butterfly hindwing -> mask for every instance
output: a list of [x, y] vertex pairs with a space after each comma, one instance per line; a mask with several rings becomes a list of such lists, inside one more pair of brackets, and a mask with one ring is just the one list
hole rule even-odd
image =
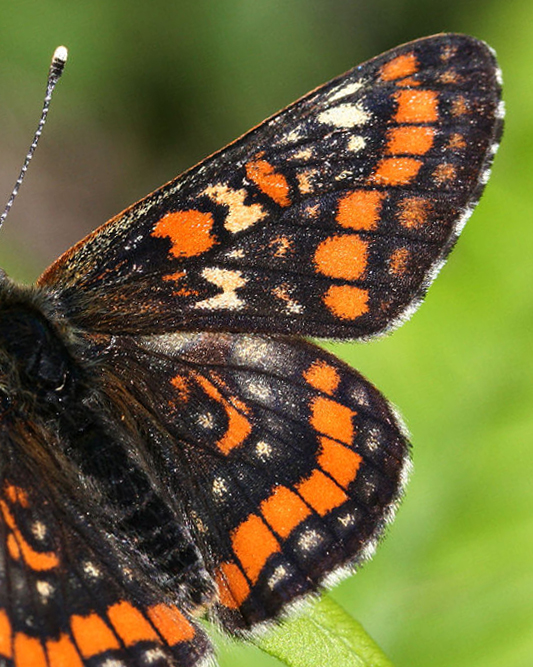
[[223, 333], [177, 333], [124, 340], [117, 336], [108, 349], [106, 364], [122, 385], [133, 376], [131, 404], [139, 403], [166, 432], [159, 445], [168, 463], [164, 474], [170, 487], [178, 494], [206, 563], [217, 579], [220, 603], [215, 610], [229, 630], [252, 628], [255, 624], [276, 617], [288, 603], [320, 588], [330, 575], [367, 558], [398, 502], [409, 461], [407, 441], [388, 403], [372, 385], [352, 369], [318, 347], [292, 339]]
[[419, 302], [480, 195], [501, 131], [496, 61], [486, 45], [470, 37], [450, 34], [427, 38], [393, 49], [320, 87], [225, 148], [119, 215], [61, 257], [40, 279], [40, 285], [60, 289], [73, 321], [85, 328], [116, 333], [155, 333], [179, 329], [291, 333], [348, 338], [364, 337], [386, 330]]
[[75, 526], [80, 517], [65, 511], [66, 502], [59, 501], [41, 477], [36, 476], [32, 466], [26, 466], [13, 441], [3, 432], [2, 437], [2, 458], [0, 480], [0, 663], [6, 667], [87, 667], [107, 664], [135, 666], [180, 667], [204, 664], [211, 651], [207, 637], [184, 611], [161, 599], [154, 599], [137, 584], [125, 565], [113, 560], [111, 545], [101, 544], [105, 534], [98, 535], [96, 551], [91, 547], [85, 530], [78, 531]]

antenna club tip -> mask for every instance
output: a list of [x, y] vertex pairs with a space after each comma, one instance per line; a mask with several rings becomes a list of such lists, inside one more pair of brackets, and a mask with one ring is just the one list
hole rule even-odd
[[64, 65], [67, 60], [68, 56], [68, 51], [66, 47], [64, 46], [58, 46], [55, 50], [53, 56], [53, 62], [58, 62], [63, 64]]

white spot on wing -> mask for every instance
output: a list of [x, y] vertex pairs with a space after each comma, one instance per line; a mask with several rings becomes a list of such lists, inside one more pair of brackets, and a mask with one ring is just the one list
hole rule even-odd
[[289, 573], [287, 569], [284, 565], [279, 565], [274, 571], [269, 578], [267, 583], [269, 588], [273, 589], [278, 584], [284, 580], [288, 577]]
[[47, 602], [49, 597], [51, 596], [54, 591], [54, 587], [47, 581], [39, 580], [36, 584], [37, 590], [43, 601], [43, 602]]
[[213, 310], [219, 309], [238, 310], [245, 306], [245, 302], [236, 294], [236, 290], [246, 284], [247, 280], [243, 278], [240, 271], [224, 269], [216, 267], [208, 267], [202, 271], [202, 277], [222, 289], [222, 293], [216, 295], [195, 304], [195, 308]]
[[328, 102], [333, 102], [353, 94], [360, 90], [364, 86], [364, 82], [362, 79], [342, 85], [337, 87], [330, 92], [328, 96]]
[[370, 114], [365, 110], [360, 102], [356, 104], [342, 104], [323, 111], [317, 117], [318, 122], [334, 126], [340, 128], [350, 128], [364, 125], [370, 120]]
[[347, 144], [347, 149], [353, 153], [358, 152], [366, 147], [366, 140], [360, 135], [351, 136]]

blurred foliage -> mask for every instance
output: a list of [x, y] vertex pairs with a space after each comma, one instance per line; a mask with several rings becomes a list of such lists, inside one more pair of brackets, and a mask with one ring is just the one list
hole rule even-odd
[[[486, 194], [420, 312], [392, 337], [367, 345], [337, 344], [331, 347], [375, 382], [405, 414], [412, 433], [415, 470], [398, 518], [372, 562], [331, 594], [367, 629], [399, 667], [529, 667], [533, 662], [533, 413], [533, 286], [533, 189], [530, 182], [533, 169], [533, 7], [530, 0], [375, 0], [174, 1], [69, 3], [65, 0], [13, 3], [0, 0], [0, 118], [0, 184], [7, 199], [37, 119], [49, 56], [60, 42], [70, 47], [70, 62], [57, 92], [43, 143], [1, 238], [0, 262], [14, 277], [32, 279], [60, 252], [122, 208], [318, 84], [399, 42], [441, 31], [467, 32], [488, 41], [497, 51], [504, 74], [508, 113], [505, 135]], [[255, 648], [223, 644], [220, 665], [265, 667], [280, 664]]]

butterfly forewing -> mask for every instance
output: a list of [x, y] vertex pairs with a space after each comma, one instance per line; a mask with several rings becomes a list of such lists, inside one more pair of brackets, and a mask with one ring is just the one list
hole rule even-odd
[[496, 63], [487, 46], [470, 37], [445, 34], [401, 46], [353, 70], [314, 91], [224, 149], [121, 214], [64, 255], [42, 277], [39, 284], [63, 289], [74, 319], [83, 326], [102, 331], [156, 333], [177, 328], [271, 333], [275, 332], [342, 337], [363, 337], [385, 330], [420, 300], [479, 196], [501, 131]]

